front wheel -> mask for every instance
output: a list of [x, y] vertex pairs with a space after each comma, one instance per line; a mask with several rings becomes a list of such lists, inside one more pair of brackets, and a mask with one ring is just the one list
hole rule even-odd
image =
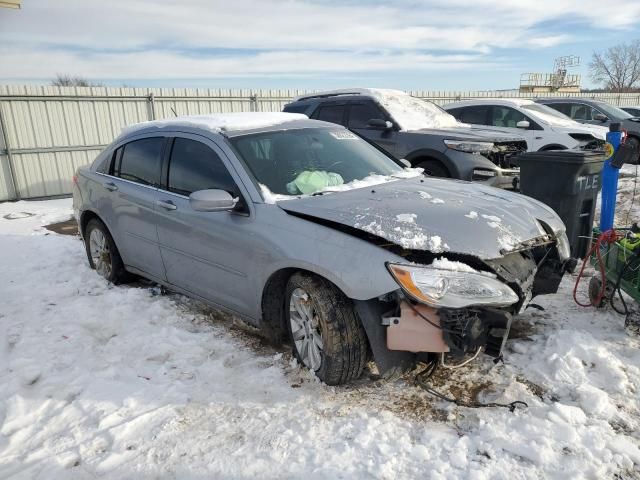
[[436, 160], [427, 160], [417, 164], [416, 167], [422, 168], [425, 174], [431, 176], [445, 178], [450, 178], [451, 175], [447, 168], [440, 162]]
[[367, 360], [368, 346], [364, 330], [350, 300], [329, 282], [308, 274], [297, 273], [290, 278], [286, 290], [286, 319], [295, 357], [308, 368], [314, 371], [320, 380], [329, 385], [336, 385], [346, 383], [359, 377]]
[[127, 279], [127, 273], [125, 269], [121, 258], [113, 239], [105, 225], [99, 220], [94, 218], [88, 222], [84, 233], [85, 245], [90, 266], [101, 276], [107, 280], [115, 284], [121, 283]]

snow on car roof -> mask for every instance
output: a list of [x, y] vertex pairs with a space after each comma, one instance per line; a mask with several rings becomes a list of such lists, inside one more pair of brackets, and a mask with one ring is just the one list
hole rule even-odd
[[459, 122], [452, 116], [433, 103], [414, 97], [401, 90], [368, 88], [352, 88], [325, 91], [302, 95], [294, 98], [295, 101], [313, 98], [346, 95], [360, 95], [374, 98], [379, 104], [385, 108], [402, 130], [417, 130], [429, 128], [436, 128], [459, 127]]
[[275, 126], [289, 122], [301, 120], [308, 120], [307, 115], [296, 113], [270, 112], [242, 112], [240, 113], [208, 114], [204, 115], [183, 116], [172, 118], [143, 122], [124, 127], [121, 132], [120, 137], [134, 133], [150, 127], [166, 128], [169, 127], [187, 127], [203, 129], [217, 133], [231, 131], [248, 130]]
[[450, 107], [461, 106], [475, 105], [484, 104], [505, 105], [510, 106], [520, 106], [534, 104], [535, 102], [529, 99], [517, 98], [477, 98], [447, 103], [444, 107], [445, 109]]

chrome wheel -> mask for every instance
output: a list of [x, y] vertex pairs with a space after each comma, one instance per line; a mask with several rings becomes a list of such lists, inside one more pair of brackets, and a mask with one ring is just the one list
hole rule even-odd
[[307, 292], [301, 288], [296, 288], [291, 295], [289, 307], [290, 311], [289, 315], [291, 330], [296, 349], [305, 366], [315, 371], [319, 370], [322, 362], [323, 342], [317, 315], [310, 298]]
[[109, 278], [112, 271], [112, 261], [110, 248], [105, 235], [100, 229], [95, 228], [90, 232], [89, 243], [89, 248], [91, 257], [95, 268], [99, 275], [103, 276], [105, 278]]

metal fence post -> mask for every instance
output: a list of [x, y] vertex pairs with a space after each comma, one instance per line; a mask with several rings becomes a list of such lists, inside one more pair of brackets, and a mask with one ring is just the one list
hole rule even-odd
[[155, 120], [156, 118], [155, 105], [154, 95], [153, 93], [149, 93], [147, 97], [148, 102], [148, 112], [149, 120]]
[[2, 136], [5, 149], [8, 161], [9, 173], [10, 180], [14, 198], [8, 198], [11, 199], [20, 200], [20, 195], [19, 191], [17, 187], [17, 182], [15, 176], [15, 168], [13, 162], [13, 158], [11, 149], [9, 144], [6, 126], [3, 115], [2, 105], [0, 102], [0, 129], [2, 132]]

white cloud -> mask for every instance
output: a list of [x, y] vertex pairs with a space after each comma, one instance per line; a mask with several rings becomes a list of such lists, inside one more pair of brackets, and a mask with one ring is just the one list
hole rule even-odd
[[35, 51], [0, 47], [0, 56], [7, 64], [20, 65], [18, 73], [8, 72], [12, 78], [48, 78], [57, 72], [70, 72], [87, 78], [110, 79], [125, 78], [129, 79], [188, 78], [207, 78], [244, 77], [277, 75], [296, 76], [338, 73], [397, 71], [400, 75], [403, 71], [420, 72], [436, 71], [445, 68], [449, 70], [465, 70], [469, 68], [489, 68], [496, 69], [502, 67], [499, 60], [487, 61], [474, 55], [450, 55], [438, 56], [408, 52], [400, 53], [378, 52], [374, 53], [362, 52], [275, 51], [239, 56], [230, 55], [203, 58], [159, 50], [121, 53], [106, 53], [86, 55], [65, 51]]
[[[3, 67], [0, 78], [48, 78], [58, 71], [104, 78], [180, 78], [230, 75], [287, 74], [310, 74], [314, 72], [347, 72], [475, 68], [480, 64], [493, 66], [489, 54], [497, 48], [544, 48], [564, 43], [573, 37], [572, 32], [543, 31], [539, 26], [544, 22], [572, 21], [603, 28], [626, 28], [640, 21], [640, 1], [620, 0], [614, 8], [600, 0], [525, 0], [506, 2], [502, 0], [433, 0], [422, 2], [403, 0], [381, 4], [372, 0], [350, 3], [303, 0], [197, 0], [186, 2], [162, 2], [158, 0], [70, 0], [63, 3], [43, 0], [30, 0], [18, 11], [0, 10], [0, 63]], [[181, 52], [195, 50], [200, 55], [185, 57]], [[219, 49], [230, 49], [223, 57]]]

